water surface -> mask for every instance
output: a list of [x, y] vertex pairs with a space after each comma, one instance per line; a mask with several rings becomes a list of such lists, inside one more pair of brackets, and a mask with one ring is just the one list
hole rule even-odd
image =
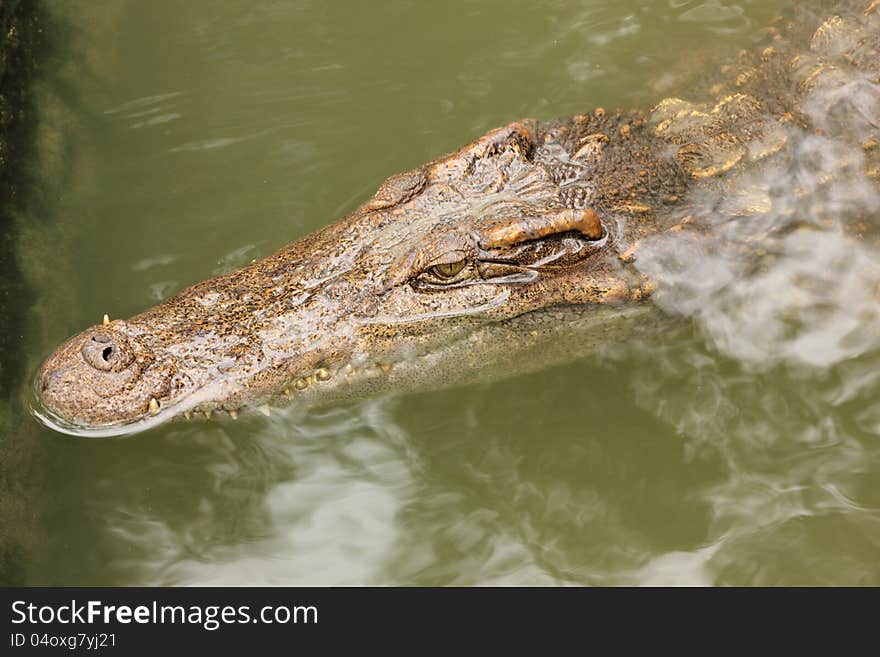
[[[793, 245], [785, 265], [731, 284], [717, 261], [711, 273], [684, 269], [683, 281], [661, 300], [665, 312], [682, 318], [655, 338], [616, 346], [591, 359], [496, 383], [231, 422], [176, 423], [124, 440], [82, 440], [55, 435], [24, 415], [12, 439], [40, 447], [31, 489], [35, 542], [25, 561], [28, 584], [880, 584], [880, 360], [878, 310], [864, 285], [880, 281], [875, 250], [848, 254], [807, 241]], [[196, 281], [246, 263], [355, 209], [386, 178], [460, 146], [489, 129], [523, 117], [553, 118], [602, 107], [650, 106], [667, 94], [686, 95], [688, 81], [715, 69], [712, 60], [745, 46], [784, 2], [669, 0], [665, 2], [383, 2], [120, 2], [66, 2], [70, 58], [44, 88], [42, 216], [29, 218], [18, 247], [35, 296], [27, 300], [29, 373], [21, 383], [23, 404], [36, 366], [59, 342], [103, 316], [128, 317]], [[812, 264], [815, 284], [796, 291]]]

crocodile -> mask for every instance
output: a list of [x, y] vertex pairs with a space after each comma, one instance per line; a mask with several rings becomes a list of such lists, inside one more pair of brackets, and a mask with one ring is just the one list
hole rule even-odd
[[[880, 156], [880, 0], [797, 3], [713, 77], [691, 89], [693, 100], [666, 97], [650, 110], [595, 110], [550, 122], [527, 118], [491, 131], [458, 150], [388, 179], [352, 214], [242, 268], [191, 286], [133, 318], [104, 320], [66, 341], [44, 362], [35, 380], [35, 415], [54, 429], [80, 435], [117, 435], [139, 431], [173, 418], [236, 417], [244, 408], [269, 413], [273, 407], [358, 398], [389, 391], [430, 389], [534, 370], [592, 352], [597, 346], [629, 336], [632, 328], [652, 323], [658, 282], [638, 267], [640, 252], [656, 236], [711, 229], [723, 221], [749, 221], [772, 210], [773, 197], [750, 187], [764, 168], [797, 158], [797, 142], [806, 136], [825, 135], [852, 146], [853, 158], [839, 175], [859, 176], [877, 188]], [[864, 220], [852, 229], [855, 238], [870, 231]]]

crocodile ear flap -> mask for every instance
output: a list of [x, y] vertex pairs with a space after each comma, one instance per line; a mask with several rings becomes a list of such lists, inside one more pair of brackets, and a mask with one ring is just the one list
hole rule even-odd
[[552, 213], [495, 221], [480, 232], [480, 248], [489, 250], [514, 246], [523, 242], [535, 240], [566, 232], [578, 232], [591, 241], [599, 241], [607, 234], [596, 212], [590, 209], [577, 210], [566, 208]]
[[535, 140], [532, 127], [533, 119], [511, 123], [506, 126], [490, 131], [461, 150], [459, 154], [470, 155], [477, 158], [494, 155], [506, 151], [515, 151], [525, 159], [530, 159], [535, 146]]
[[430, 177], [434, 180], [440, 181], [457, 180], [473, 171], [474, 161], [503, 153], [513, 153], [526, 161], [532, 157], [536, 144], [534, 134], [534, 120], [524, 120], [490, 131], [461, 149], [433, 162], [429, 169]]

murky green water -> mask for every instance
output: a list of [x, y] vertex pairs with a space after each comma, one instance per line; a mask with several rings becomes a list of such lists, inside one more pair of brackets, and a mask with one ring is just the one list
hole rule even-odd
[[[498, 383], [235, 422], [174, 424], [125, 440], [76, 440], [53, 434], [23, 414], [13, 437], [35, 453], [26, 503], [33, 512], [26, 581], [57, 584], [880, 584], [880, 362], [876, 339], [834, 352], [835, 331], [814, 332], [806, 345], [776, 333], [763, 344], [766, 305], [740, 312], [697, 312], [657, 339], [617, 347], [593, 359]], [[23, 404], [35, 367], [60, 341], [102, 317], [128, 317], [190, 283], [250, 261], [353, 210], [388, 176], [456, 148], [488, 129], [525, 116], [550, 118], [602, 106], [647, 106], [682, 87], [717, 50], [736, 52], [785, 3], [714, 0], [526, 2], [224, 2], [65, 2], [70, 55], [61, 71], [46, 83], [41, 213], [25, 226], [19, 250], [35, 296], [22, 304], [33, 328], [24, 339], [32, 367], [21, 384]], [[763, 299], [779, 298], [772, 278], [748, 289]], [[836, 327], [843, 305], [827, 308], [821, 326]]]

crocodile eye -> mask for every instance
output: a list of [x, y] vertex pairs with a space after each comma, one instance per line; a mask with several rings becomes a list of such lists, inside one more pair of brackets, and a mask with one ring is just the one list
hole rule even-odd
[[457, 275], [464, 269], [466, 262], [462, 260], [456, 262], [439, 264], [431, 267], [428, 271], [433, 275], [440, 279], [449, 279], [453, 278]]

